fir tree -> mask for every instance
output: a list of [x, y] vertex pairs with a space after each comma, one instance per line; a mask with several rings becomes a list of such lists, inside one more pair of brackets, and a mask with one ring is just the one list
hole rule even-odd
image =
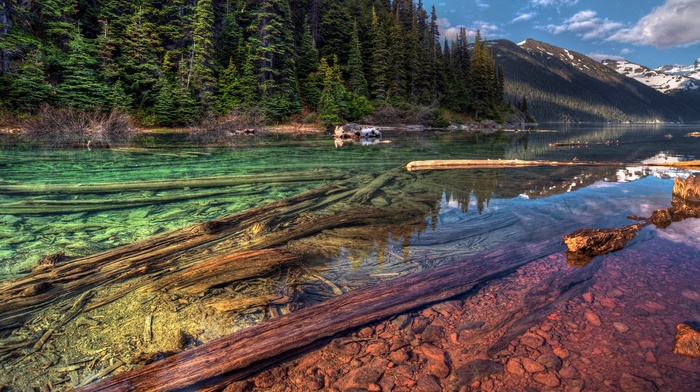
[[348, 81], [347, 83], [349, 90], [356, 94], [366, 96], [367, 94], [367, 82], [364, 74], [362, 58], [359, 39], [356, 24], [352, 33], [350, 45], [350, 51], [348, 59]]
[[11, 75], [9, 93], [10, 97], [14, 103], [14, 106], [30, 112], [34, 111], [43, 104], [50, 103], [52, 99], [52, 91], [45, 78], [45, 73], [41, 50], [37, 49], [28, 54], [27, 58], [18, 72]]
[[378, 17], [373, 7], [371, 36], [372, 42], [371, 83], [371, 96], [374, 100], [381, 101], [387, 99], [387, 91], [388, 53], [386, 40], [386, 36], [380, 26]]
[[297, 64], [297, 78], [299, 85], [300, 96], [304, 104], [313, 109], [317, 107], [320, 97], [320, 90], [317, 75], [320, 63], [319, 58], [319, 54], [314, 41], [311, 30], [307, 23], [299, 45]]
[[89, 110], [104, 104], [106, 92], [104, 85], [99, 80], [97, 68], [97, 61], [91, 46], [82, 36], [78, 29], [74, 28], [70, 36], [68, 56], [64, 66], [62, 82], [56, 87], [58, 103], [67, 106], [73, 106], [80, 109]]
[[212, 4], [211, 0], [198, 0], [194, 10], [194, 16], [192, 36], [193, 38], [190, 77], [189, 81], [199, 100], [205, 113], [212, 111], [214, 103], [214, 94], [216, 82], [214, 75], [214, 50], [213, 35], [214, 17]]

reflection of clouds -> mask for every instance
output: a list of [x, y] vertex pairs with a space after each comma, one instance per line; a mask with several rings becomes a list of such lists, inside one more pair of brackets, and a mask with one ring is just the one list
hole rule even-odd
[[665, 229], [661, 230], [657, 230], [659, 237], [676, 243], [680, 243], [690, 247], [692, 247], [700, 249], [700, 244], [697, 239], [700, 238], [700, 219], [689, 219], [681, 222], [675, 222]]

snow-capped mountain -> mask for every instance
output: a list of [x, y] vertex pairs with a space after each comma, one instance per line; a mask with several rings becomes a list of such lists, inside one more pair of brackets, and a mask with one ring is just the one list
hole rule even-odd
[[650, 69], [644, 66], [624, 60], [603, 60], [602, 63], [618, 71], [619, 73], [637, 80], [655, 89], [665, 93], [681, 90], [690, 91], [697, 90], [700, 86], [700, 58], [694, 64], [689, 66], [669, 65], [659, 67], [655, 69]]

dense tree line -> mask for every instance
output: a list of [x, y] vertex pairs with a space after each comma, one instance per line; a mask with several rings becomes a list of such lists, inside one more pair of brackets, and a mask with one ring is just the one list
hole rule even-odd
[[177, 125], [243, 110], [261, 110], [269, 120], [284, 120], [299, 114], [315, 112], [325, 125], [357, 120], [383, 106], [434, 105], [478, 118], [497, 118], [504, 109], [503, 68], [497, 67], [479, 33], [471, 44], [464, 28], [454, 40], [441, 39], [435, 9], [426, 10], [421, 0], [291, 0], [0, 0], [0, 106], [16, 113], [32, 113], [45, 104], [89, 110], [117, 106], [134, 115], [144, 124]]

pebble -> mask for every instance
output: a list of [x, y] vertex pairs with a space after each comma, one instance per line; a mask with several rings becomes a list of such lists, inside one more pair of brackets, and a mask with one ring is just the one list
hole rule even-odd
[[576, 367], [572, 366], [568, 366], [563, 368], [558, 372], [561, 377], [565, 379], [575, 379], [580, 377], [579, 371], [578, 371]]
[[423, 374], [418, 378], [416, 388], [418, 391], [425, 392], [441, 392], [442, 388], [436, 377], [428, 374]]
[[509, 373], [516, 375], [521, 375], [525, 373], [525, 371], [523, 367], [518, 361], [514, 359], [511, 359], [507, 362], [506, 367], [506, 371]]
[[621, 333], [625, 333], [626, 332], [630, 329], [626, 324], [618, 322], [614, 322], [613, 325], [614, 328]]
[[538, 335], [530, 333], [525, 333], [520, 339], [520, 343], [531, 348], [536, 349], [540, 347], [544, 344], [544, 338]]
[[538, 362], [529, 358], [523, 358], [521, 361], [523, 368], [529, 373], [535, 373], [544, 371], [546, 368], [545, 366]]
[[538, 373], [533, 376], [533, 379], [537, 382], [549, 387], [556, 387], [560, 385], [560, 380], [555, 373], [551, 372], [546, 372], [544, 373]]
[[569, 350], [561, 348], [554, 348], [553, 353], [562, 359], [567, 359], [570, 355], [570, 354]]
[[682, 296], [688, 299], [698, 302], [700, 302], [700, 294], [695, 291], [689, 290], [690, 289], [686, 289], [681, 292]]
[[562, 365], [562, 359], [557, 356], [558, 355], [552, 354], [545, 354], [537, 358], [537, 362], [543, 365], [549, 369], [557, 370], [561, 369]]
[[498, 374], [503, 373], [504, 369], [502, 364], [487, 360], [478, 359], [467, 363], [454, 370], [454, 373], [458, 381], [462, 385], [466, 385], [485, 378], [493, 374]]
[[643, 340], [639, 342], [640, 347], [644, 348], [645, 349], [655, 349], [657, 344], [649, 340]]
[[585, 302], [590, 303], [594, 302], [593, 301], [593, 295], [591, 292], [587, 292], [583, 294], [582, 297], [583, 298]]
[[600, 317], [596, 314], [590, 311], [586, 311], [585, 313], [585, 317], [588, 322], [595, 326], [601, 326], [601, 322]]

